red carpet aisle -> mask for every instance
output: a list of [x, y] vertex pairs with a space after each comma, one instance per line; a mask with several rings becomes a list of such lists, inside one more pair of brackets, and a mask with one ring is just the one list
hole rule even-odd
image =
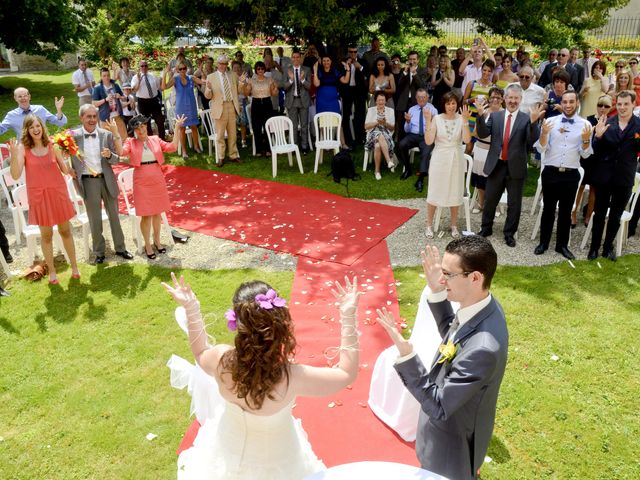
[[375, 324], [375, 309], [384, 306], [392, 310], [396, 318], [399, 318], [395, 282], [391, 268], [386, 242], [382, 241], [351, 266], [299, 258], [292, 290], [290, 309], [296, 325], [296, 337], [299, 343], [297, 358], [299, 362], [320, 366], [327, 365], [327, 360], [323, 353], [327, 347], [340, 345], [340, 329], [337, 312], [329, 282], [357, 275], [361, 291], [365, 292], [361, 299], [359, 309], [359, 328], [361, 332], [360, 372], [357, 379], [352, 386], [330, 397], [312, 398], [298, 398], [294, 414], [301, 419], [316, 454], [329, 466], [365, 460], [393, 461], [418, 466], [413, 444], [407, 444], [375, 417], [367, 405], [369, 387], [372, 370], [379, 353], [390, 345], [390, 341], [381, 326]]
[[[316, 190], [268, 181], [249, 179], [233, 175], [187, 167], [164, 166], [172, 208], [168, 214], [169, 224], [188, 230], [286, 253], [349, 265], [391, 233], [415, 214], [415, 210], [350, 199]], [[124, 212], [124, 201], [120, 210]]]

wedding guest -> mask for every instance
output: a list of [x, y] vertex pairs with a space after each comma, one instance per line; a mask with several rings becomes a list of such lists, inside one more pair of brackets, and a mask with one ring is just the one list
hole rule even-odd
[[455, 80], [452, 89], [461, 99], [464, 93], [461, 88], [464, 80], [464, 75], [460, 73], [460, 67], [463, 61], [464, 62], [466, 57], [466, 53], [464, 48], [461, 47], [456, 50], [456, 58], [451, 61], [451, 66], [454, 72], [455, 76]]
[[406, 134], [398, 145], [398, 156], [400, 161], [404, 167], [404, 171], [401, 176], [401, 180], [405, 180], [412, 175], [412, 166], [410, 162], [409, 150], [416, 147], [420, 150], [420, 158], [419, 177], [414, 186], [420, 193], [423, 188], [423, 178], [428, 174], [431, 152], [433, 148], [425, 143], [424, 135], [425, 129], [424, 114], [424, 110], [427, 109], [431, 111], [432, 115], [437, 115], [437, 111], [433, 105], [427, 102], [429, 98], [425, 89], [421, 88], [415, 93], [417, 104], [410, 108], [408, 112], [404, 114], [404, 130]]
[[176, 67], [179, 63], [184, 63], [187, 67], [188, 71], [186, 72], [190, 75], [192, 75], [194, 70], [192, 62], [186, 57], [185, 50], [185, 46], [179, 46], [176, 53], [176, 57], [169, 62], [169, 69], [174, 72]]
[[632, 79], [633, 88], [635, 92], [636, 96], [636, 106], [640, 106], [640, 71], [638, 67], [638, 63], [639, 61], [637, 57], [632, 57], [628, 63]]
[[[125, 83], [122, 87], [123, 92], [123, 96], [120, 100], [121, 105], [122, 109], [122, 119], [126, 126], [132, 117], [136, 115], [136, 101], [135, 97], [132, 93], [132, 89], [130, 83]], [[132, 132], [127, 129], [127, 136], [132, 136]]]
[[294, 47], [291, 57], [292, 62], [289, 66], [286, 72], [286, 82], [284, 83], [285, 97], [285, 103], [287, 114], [294, 126], [294, 141], [300, 148], [303, 155], [307, 153], [309, 148], [308, 143], [309, 113], [309, 108], [311, 104], [310, 94], [311, 78], [311, 70], [302, 64], [302, 57], [300, 51]]
[[503, 56], [500, 64], [501, 68], [499, 72], [496, 71], [493, 78], [493, 82], [499, 87], [503, 89], [510, 83], [517, 82], [519, 77], [512, 70], [513, 58], [509, 53]]
[[522, 101], [520, 106], [520, 110], [527, 114], [531, 113], [535, 109], [545, 101], [545, 90], [534, 82], [534, 72], [532, 66], [523, 66], [518, 73], [519, 84], [522, 89], [523, 93]]
[[243, 74], [239, 80], [241, 91], [245, 96], [252, 98], [251, 105], [251, 123], [255, 139], [256, 151], [258, 156], [264, 155], [270, 156], [269, 142], [265, 128], [266, 121], [270, 118], [275, 115], [271, 98], [273, 95], [277, 95], [278, 88], [274, 79], [265, 77], [266, 69], [265, 62], [259, 61], [254, 64], [255, 75], [249, 79]]
[[491, 51], [483, 39], [478, 38], [478, 43], [472, 46], [469, 54], [462, 62], [459, 67], [459, 72], [464, 78], [461, 87], [463, 94], [467, 91], [467, 86], [469, 83], [482, 77], [482, 71], [484, 63], [483, 59], [486, 52], [487, 59], [492, 61], [495, 69], [495, 61]]
[[374, 174], [377, 181], [381, 179], [380, 167], [381, 165], [381, 154], [388, 165], [394, 165], [391, 161], [390, 155], [394, 148], [393, 131], [395, 124], [394, 112], [393, 108], [386, 106], [386, 96], [384, 91], [376, 91], [374, 95], [375, 106], [369, 107], [365, 121], [365, 128], [367, 132], [367, 137], [365, 147], [369, 152], [373, 150], [374, 160]]
[[11, 154], [10, 175], [16, 180], [20, 178], [24, 168], [26, 177], [27, 193], [29, 204], [28, 224], [39, 226], [41, 238], [41, 246], [49, 274], [49, 284], [54, 285], [59, 284], [53, 255], [53, 227], [56, 226], [70, 261], [73, 279], [80, 279], [80, 273], [78, 269], [70, 220], [76, 213], [69, 197], [66, 183], [62, 174], [68, 174], [69, 170], [60, 150], [54, 147], [50, 140], [45, 123], [36, 114], [27, 114], [24, 120], [24, 127], [20, 140], [12, 138], [9, 142]]
[[[348, 57], [343, 65], [344, 71], [349, 70], [348, 81], [340, 84], [338, 89], [342, 104], [342, 129], [345, 139], [344, 143], [351, 148], [364, 143], [365, 139], [365, 129], [364, 127], [367, 104], [368, 91], [370, 84], [367, 78], [368, 72], [363, 60], [358, 58], [358, 51], [356, 45], [350, 45], [348, 48]], [[388, 65], [388, 57], [383, 57], [386, 65]], [[352, 131], [351, 127], [353, 127], [353, 136]]]
[[[469, 121], [471, 130], [475, 128], [477, 116], [478, 116], [477, 102], [485, 102], [488, 97], [488, 93], [491, 88], [494, 87], [493, 80], [493, 74], [495, 66], [494, 62], [491, 60], [486, 60], [482, 66], [482, 73], [480, 78], [467, 83], [466, 90], [463, 99], [463, 103], [468, 104], [470, 107], [471, 116]], [[467, 145], [468, 152], [471, 152], [471, 145]]]
[[[581, 159], [581, 165], [584, 171], [583, 180], [578, 190], [575, 202], [575, 207], [572, 213], [572, 229], [577, 225], [577, 213], [582, 203], [582, 199], [585, 188], [585, 185], [589, 185], [589, 194], [583, 217], [583, 225], [587, 227], [595, 206], [595, 202], [594, 167], [597, 162], [597, 156], [593, 153], [590, 157]], [[607, 117], [612, 107], [612, 100], [609, 95], [605, 94], [599, 97], [597, 101], [596, 114], [588, 116], [586, 119], [594, 128], [597, 125], [598, 121], [603, 115]]]
[[313, 70], [314, 65], [319, 62], [320, 59], [317, 48], [314, 44], [308, 44], [303, 61], [303, 66]]
[[452, 92], [448, 92], [442, 97], [445, 112], [434, 117], [429, 109], [423, 110], [426, 128], [424, 136], [426, 145], [434, 145], [428, 171], [429, 181], [427, 193], [427, 223], [425, 235], [428, 239], [433, 239], [433, 219], [437, 207], [449, 207], [451, 216], [451, 237], [456, 238], [460, 236], [457, 226], [458, 210], [463, 201], [464, 191], [464, 176], [466, 169], [463, 143], [468, 144], [471, 140], [469, 125], [470, 111], [468, 106], [464, 105], [461, 110], [462, 114], [458, 114], [461, 104], [460, 99]]
[[284, 299], [269, 285], [260, 281], [242, 283], [234, 294], [231, 307], [225, 314], [228, 328], [236, 332], [232, 345], [209, 345], [198, 298], [182, 276], [178, 281], [172, 272], [172, 285], [163, 283], [164, 288], [185, 311], [190, 347], [198, 365], [217, 382], [220, 395], [218, 414], [209, 418], [199, 430], [192, 447], [182, 452], [178, 459], [178, 480], [202, 478], [249, 478], [259, 480], [290, 478], [301, 479], [326, 468], [313, 452], [300, 423], [291, 415], [297, 396], [319, 397], [334, 394], [355, 381], [358, 372], [359, 348], [357, 317], [359, 295], [356, 278], [346, 279], [344, 285], [336, 282], [332, 291], [339, 309], [341, 344], [338, 349], [339, 361], [335, 367], [315, 367], [293, 361], [297, 343], [294, 333], [294, 322]]
[[[477, 479], [490, 443], [495, 421], [497, 401], [507, 361], [509, 336], [504, 311], [490, 291], [491, 283], [497, 267], [497, 254], [489, 241], [476, 235], [456, 238], [448, 244], [442, 257], [435, 246], [427, 246], [422, 255], [422, 263], [430, 292], [426, 298], [442, 338], [440, 352], [427, 369], [409, 341], [397, 330], [394, 317], [385, 307], [377, 310], [378, 322], [385, 330], [397, 348], [399, 355], [394, 366], [401, 380], [420, 405], [415, 449], [422, 468], [450, 479]], [[459, 311], [454, 312], [451, 302], [459, 302]]]
[[[238, 96], [240, 111], [236, 120], [237, 125], [240, 130], [241, 138], [241, 148], [247, 148], [247, 129], [250, 124], [250, 120], [247, 114], [247, 106], [249, 103], [248, 98], [242, 93], [242, 89], [239, 87]], [[231, 70], [239, 79], [243, 74], [240, 63], [235, 60], [231, 62]]]
[[581, 98], [580, 104], [581, 106], [581, 117], [586, 118], [595, 114], [598, 100], [602, 94], [606, 94], [609, 88], [608, 80], [606, 76], [606, 64], [598, 59], [592, 64], [590, 76], [583, 82], [582, 92], [580, 92]]
[[[161, 214], [170, 210], [170, 205], [166, 182], [161, 167], [165, 162], [163, 152], [176, 152], [179, 142], [179, 135], [175, 135], [172, 143], [168, 143], [157, 136], [149, 136], [146, 124], [150, 120], [142, 115], [137, 115], [130, 121], [129, 128], [134, 131], [134, 138], [128, 138], [120, 152], [115, 152], [122, 157], [128, 157], [128, 163], [135, 169], [133, 177], [133, 195], [136, 211], [136, 215], [141, 217], [140, 227], [144, 241], [145, 252], [148, 259], [156, 259], [156, 251], [160, 254], [166, 253], [166, 248], [162, 245], [160, 236], [162, 219]], [[176, 128], [181, 128], [186, 120], [185, 116], [178, 116], [176, 120]], [[153, 245], [150, 238], [152, 225], [153, 227]]]
[[396, 90], [394, 77], [391, 72], [389, 65], [384, 57], [381, 57], [376, 60], [375, 69], [369, 76], [369, 92], [372, 96], [370, 107], [375, 106], [376, 104], [375, 92], [381, 92], [385, 94], [387, 107], [394, 108], [393, 96]]
[[228, 71], [229, 59], [224, 53], [217, 58], [217, 70], [209, 75], [206, 80], [205, 97], [210, 100], [211, 116], [214, 120], [218, 150], [217, 166], [223, 167], [228, 142], [228, 152], [230, 160], [237, 163], [241, 163], [236, 140], [237, 136], [236, 119], [240, 111], [238, 95], [238, 77], [232, 72]]
[[616, 100], [618, 94], [623, 91], [632, 91], [633, 89], [631, 75], [628, 70], [622, 70], [617, 72], [614, 89], [609, 91], [610, 96], [613, 98], [613, 107], [609, 114], [611, 117], [617, 113], [616, 108], [617, 103]]
[[107, 128], [111, 120], [114, 120], [118, 128], [119, 133], [122, 138], [127, 136], [126, 127], [122, 118], [122, 106], [120, 101], [124, 96], [120, 86], [111, 79], [109, 69], [105, 67], [101, 69], [101, 81], [93, 90], [93, 105], [99, 109], [99, 117], [103, 128]]
[[451, 91], [455, 81], [455, 74], [452, 68], [450, 59], [447, 55], [439, 56], [439, 65], [438, 69], [434, 70], [431, 80], [431, 84], [433, 88], [432, 104], [437, 108], [439, 113], [443, 113], [444, 111], [443, 97], [447, 92]]
[[[162, 93], [160, 81], [156, 76], [149, 72], [147, 60], [142, 60], [139, 64], [140, 71], [134, 77], [132, 83], [132, 92], [136, 95], [138, 106], [138, 110], [141, 115], [152, 118], [156, 124], [158, 131], [158, 137], [163, 140], [165, 139], [165, 118], [162, 109]], [[150, 122], [146, 122], [148, 136], [154, 135], [153, 133]]]
[[242, 51], [237, 51], [235, 54], [235, 60], [240, 64], [241, 72], [241, 73], [245, 73], [248, 78], [252, 78], [253, 74], [252, 68], [250, 64], [244, 61], [244, 55]]
[[78, 59], [78, 69], [72, 73], [72, 83], [74, 87], [74, 90], [77, 94], [80, 107], [81, 106], [92, 102], [93, 87], [96, 85], [92, 71], [87, 68], [87, 63], [85, 59]]
[[49, 123], [58, 127], [62, 127], [67, 124], [67, 118], [62, 111], [64, 103], [64, 97], [54, 97], [54, 102], [56, 109], [56, 115], [52, 114], [43, 105], [31, 105], [31, 96], [28, 90], [23, 87], [19, 87], [14, 90], [14, 98], [18, 105], [18, 107], [8, 112], [0, 124], [0, 136], [12, 128], [17, 138], [22, 138], [23, 125], [26, 115], [33, 114], [42, 120], [42, 123]]
[[506, 246], [516, 247], [515, 235], [518, 229], [520, 217], [524, 184], [527, 174], [528, 151], [539, 138], [539, 129], [537, 122], [545, 113], [544, 105], [536, 108], [528, 115], [518, 110], [522, 97], [522, 88], [516, 84], [510, 84], [505, 91], [506, 110], [492, 113], [485, 119], [486, 104], [478, 104], [478, 117], [476, 129], [478, 136], [482, 138], [491, 135], [491, 142], [484, 170], [487, 177], [486, 191], [480, 236], [487, 237], [492, 235], [495, 212], [503, 192], [506, 188], [508, 201], [506, 218], [503, 230]]
[[545, 115], [547, 119], [560, 115], [562, 111], [561, 99], [563, 94], [567, 91], [570, 84], [570, 77], [568, 73], [561, 69], [559, 69], [553, 72], [551, 88], [548, 90], [547, 95], [546, 106], [547, 110]]
[[[210, 57], [205, 55], [203, 59], [202, 63], [199, 68], [198, 67], [194, 73], [194, 77], [196, 77], [200, 80], [200, 84], [196, 84], [198, 98], [200, 105], [202, 109], [208, 109], [209, 103], [204, 94], [204, 91], [206, 87], [206, 79], [209, 74], [213, 73], [213, 59]], [[240, 76], [241, 70], [240, 73], [236, 73], [237, 76]], [[241, 69], [241, 65], [236, 61], [240, 67]]]
[[315, 63], [313, 67], [313, 81], [316, 88], [316, 113], [320, 113], [328, 111], [337, 113], [341, 113], [338, 97], [338, 88], [339, 83], [345, 84], [349, 82], [350, 76], [350, 69], [345, 68], [344, 73], [339, 72], [333, 65], [332, 59], [327, 55], [323, 55], [320, 62]]
[[[614, 244], [620, 224], [620, 218], [630, 198], [634, 184], [640, 150], [640, 118], [634, 115], [635, 93], [630, 91], [621, 91], [616, 98], [617, 115], [609, 118], [602, 116], [595, 127], [593, 146], [597, 160], [594, 170], [594, 182], [596, 190], [595, 209], [593, 220], [592, 240], [588, 256], [589, 261], [596, 259], [602, 244], [602, 256], [613, 261], [617, 259]], [[606, 223], [606, 232], [602, 243], [602, 238]]]
[[[491, 142], [491, 136], [483, 137], [479, 137], [476, 130], [473, 131], [473, 162], [471, 184], [477, 191], [477, 195], [476, 204], [472, 210], [474, 214], [480, 213], [484, 207], [485, 194], [487, 175], [484, 173], [484, 169]], [[504, 91], [497, 87], [492, 87], [488, 93], [488, 110], [489, 114], [503, 110]]]
[[591, 141], [591, 124], [577, 115], [579, 104], [576, 91], [566, 91], [561, 98], [562, 114], [544, 122], [539, 139], [534, 146], [541, 154], [545, 153], [542, 162], [543, 168], [541, 174], [543, 205], [540, 227], [540, 242], [533, 253], [541, 256], [549, 247], [556, 213], [558, 209], [557, 219], [555, 251], [569, 260], [575, 260], [575, 255], [568, 249], [571, 223], [571, 213], [580, 181], [581, 158], [587, 158], [592, 154]]
[[[194, 91], [195, 87], [203, 83], [197, 76], [187, 74], [188, 68], [186, 63], [180, 62], [176, 64], [175, 71], [171, 71], [167, 69], [162, 73], [161, 82], [161, 89], [164, 90], [173, 87], [175, 91], [175, 115], [185, 117], [184, 126], [174, 133], [180, 137], [180, 142], [183, 160], [188, 158], [186, 136], [186, 127], [190, 128], [192, 137], [193, 147], [196, 153], [202, 153], [199, 136], [198, 128], [199, 122], [198, 111]], [[166, 79], [168, 72], [170, 78]]]
[[382, 56], [389, 62], [389, 58], [387, 54], [381, 50], [381, 43], [379, 38], [375, 37], [371, 39], [371, 45], [369, 50], [365, 52], [362, 56], [362, 61], [366, 68], [367, 72], [375, 71], [375, 64], [377, 59]]
[[395, 116], [396, 120], [395, 135], [399, 143], [405, 137], [404, 121], [404, 117], [408, 110], [416, 104], [417, 91], [425, 86], [418, 73], [419, 55], [417, 51], [412, 51], [408, 53], [407, 62], [400, 79], [396, 84]]
[[135, 72], [130, 69], [130, 61], [128, 57], [123, 57], [119, 59], [119, 63], [113, 65], [112, 77], [124, 88], [124, 85], [127, 84], [131, 85]]
[[113, 119], [107, 123], [109, 129], [98, 128], [98, 111], [94, 105], [83, 105], [79, 110], [79, 115], [82, 127], [73, 132], [75, 141], [82, 153], [82, 157], [71, 156], [75, 186], [84, 203], [91, 232], [92, 242], [92, 252], [95, 257], [94, 264], [102, 264], [105, 260], [105, 241], [103, 233], [102, 207], [106, 211], [110, 226], [114, 249], [116, 255], [126, 260], [133, 260], [133, 255], [127, 251], [119, 217], [118, 206], [119, 190], [116, 177], [112, 169], [112, 164], [117, 164], [119, 160], [116, 150], [121, 148], [122, 138]]

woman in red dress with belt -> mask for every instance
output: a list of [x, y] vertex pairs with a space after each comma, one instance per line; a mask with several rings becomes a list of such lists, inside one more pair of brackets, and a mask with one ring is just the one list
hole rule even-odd
[[41, 233], [41, 245], [45, 261], [48, 267], [50, 284], [59, 284], [53, 258], [53, 226], [57, 225], [65, 249], [70, 260], [73, 279], [79, 279], [80, 275], [77, 265], [73, 236], [69, 220], [75, 216], [75, 210], [69, 196], [66, 184], [62, 174], [68, 174], [68, 169], [59, 150], [53, 148], [45, 124], [36, 115], [30, 114], [25, 117], [20, 145], [16, 139], [10, 139], [11, 159], [11, 176], [17, 180], [26, 169], [26, 182], [29, 205], [28, 224], [38, 225]]
[[[141, 229], [145, 245], [145, 253], [149, 259], [156, 259], [155, 249], [159, 253], [165, 253], [167, 249], [162, 246], [160, 236], [161, 214], [169, 210], [170, 206], [167, 188], [161, 166], [164, 162], [163, 152], [175, 152], [179, 144], [180, 135], [174, 135], [173, 143], [168, 143], [156, 136], [148, 136], [146, 126], [149, 119], [142, 115], [138, 115], [129, 120], [129, 128], [134, 131], [134, 138], [127, 138], [122, 150], [118, 155], [129, 158], [129, 164], [135, 168], [133, 179], [133, 194], [136, 214], [141, 217]], [[176, 118], [176, 130], [182, 127], [186, 119], [185, 115]], [[153, 224], [153, 246], [150, 241], [150, 232]]]

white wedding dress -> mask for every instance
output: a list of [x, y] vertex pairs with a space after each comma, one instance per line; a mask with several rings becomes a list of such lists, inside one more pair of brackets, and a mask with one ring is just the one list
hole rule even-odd
[[[167, 364], [171, 371], [171, 385], [177, 388], [187, 387], [192, 397], [191, 413], [195, 415], [201, 426], [192, 447], [181, 452], [178, 458], [178, 480], [301, 480], [305, 477], [326, 468], [314, 453], [299, 420], [292, 416], [293, 402], [275, 414], [267, 416], [256, 415], [244, 410], [239, 406], [228, 402], [220, 396], [216, 380], [203, 371], [200, 367], [174, 355]], [[182, 328], [187, 328], [184, 310], [180, 306], [176, 311], [176, 319]]]
[[[376, 361], [372, 375], [368, 403], [371, 409], [377, 417], [397, 433], [404, 441], [415, 441], [420, 409], [420, 405], [404, 386], [393, 366], [399, 355], [398, 349], [393, 345], [381, 353]], [[426, 286], [421, 295], [415, 322], [410, 338], [416, 352], [427, 370], [431, 367], [435, 354], [442, 340], [439, 333], [435, 320], [428, 305], [427, 298], [430, 291]], [[458, 304], [452, 302], [453, 309], [457, 312]]]

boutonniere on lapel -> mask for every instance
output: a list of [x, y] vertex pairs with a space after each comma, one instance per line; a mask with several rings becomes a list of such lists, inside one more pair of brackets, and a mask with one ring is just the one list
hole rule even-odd
[[451, 339], [445, 344], [441, 344], [438, 348], [441, 355], [440, 359], [436, 362], [439, 364], [452, 361], [456, 355], [458, 350], [458, 345], [455, 345]]

